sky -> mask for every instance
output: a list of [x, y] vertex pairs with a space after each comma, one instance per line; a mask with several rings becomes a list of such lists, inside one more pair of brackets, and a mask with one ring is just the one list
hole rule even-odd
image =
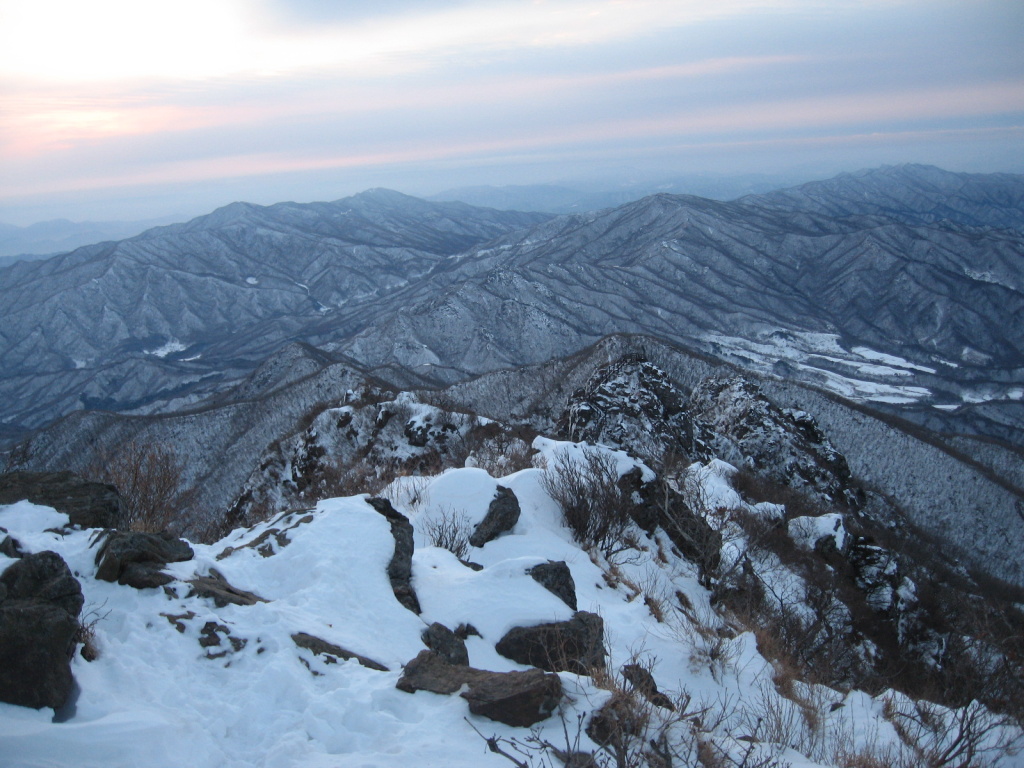
[[46, 219], [123, 220], [203, 213], [238, 199], [259, 203], [335, 199], [378, 185], [422, 196], [460, 186], [550, 183], [608, 185], [681, 176], [766, 174], [808, 180], [885, 164], [922, 161], [957, 171], [1024, 173], [1024, 2], [1013, 0], [382, 0], [371, 2], [301, 0], [0, 0], [0, 222], [23, 225]]

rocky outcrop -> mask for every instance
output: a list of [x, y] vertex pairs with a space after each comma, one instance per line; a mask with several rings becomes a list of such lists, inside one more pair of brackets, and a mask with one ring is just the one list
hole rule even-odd
[[565, 561], [549, 561], [530, 568], [525, 572], [545, 588], [560, 599], [573, 610], [577, 610], [577, 599], [573, 577]]
[[721, 561], [722, 534], [711, 526], [702, 516], [695, 513], [685, 502], [681, 495], [667, 488], [665, 502], [662, 508], [659, 523], [678, 551], [685, 557], [698, 566], [701, 583], [706, 587], [710, 586], [712, 576], [717, 570]]
[[645, 459], [687, 455], [690, 447], [691, 427], [685, 409], [686, 398], [664, 371], [641, 356], [633, 354], [625, 356], [597, 370], [584, 387], [573, 393], [559, 423], [560, 430], [576, 442], [598, 443], [627, 450]]
[[53, 552], [46, 551], [27, 555], [6, 569], [0, 577], [0, 701], [33, 708], [50, 707], [57, 709], [64, 705], [75, 688], [70, 665], [80, 626], [78, 619], [84, 600], [80, 586], [61, 557]]
[[190, 560], [194, 555], [192, 548], [184, 541], [164, 531], [159, 533], [129, 532], [108, 532], [96, 556], [97, 569], [96, 578], [141, 589], [162, 586], [169, 583], [174, 579], [160, 570], [168, 563]]
[[565, 671], [581, 674], [589, 674], [591, 670], [604, 666], [606, 654], [603, 635], [604, 631], [603, 619], [599, 615], [587, 612], [577, 612], [571, 620], [524, 627], [514, 627], [495, 646], [498, 653], [512, 660], [554, 672]]
[[417, 614], [421, 611], [417, 596], [411, 582], [412, 576], [412, 555], [414, 550], [413, 527], [409, 520], [395, 509], [386, 498], [371, 498], [366, 501], [378, 512], [388, 520], [395, 543], [394, 553], [388, 565], [387, 572], [395, 596], [402, 605]]
[[704, 379], [694, 390], [688, 406], [694, 427], [694, 457], [704, 461], [717, 458], [748, 470], [772, 483], [800, 491], [823, 502], [857, 508], [861, 501], [851, 481], [851, 473], [844, 456], [837, 451], [821, 431], [812, 417], [803, 411], [781, 409], [768, 399], [752, 379], [737, 375]]
[[517, 497], [511, 489], [498, 485], [495, 496], [490, 503], [485, 517], [476, 527], [469, 540], [470, 545], [474, 547], [480, 547], [504, 533], [512, 530], [518, 521], [521, 511]]
[[459, 666], [468, 666], [469, 662], [468, 653], [464, 639], [460, 637], [447, 627], [435, 621], [422, 634], [423, 643], [432, 651], [436, 653], [446, 661], [451, 664]]
[[0, 475], [0, 504], [11, 504], [24, 499], [43, 506], [48, 506], [68, 515], [71, 524], [86, 528], [117, 528], [120, 521], [120, 499], [116, 489], [110, 485], [88, 481], [68, 471], [52, 472], [37, 472], [19, 471]]
[[556, 708], [562, 697], [562, 685], [557, 675], [544, 673], [538, 669], [500, 673], [480, 670], [466, 666], [452, 665], [432, 651], [424, 650], [408, 663], [396, 687], [406, 692], [427, 691], [440, 694], [451, 694], [466, 686], [459, 696], [467, 700], [471, 713], [516, 727], [528, 727], [547, 718]]

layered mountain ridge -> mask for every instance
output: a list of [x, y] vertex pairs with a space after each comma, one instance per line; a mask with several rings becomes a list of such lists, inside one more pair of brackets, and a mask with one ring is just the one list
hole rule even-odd
[[978, 432], [1022, 445], [1019, 417], [1024, 359], [1021, 210], [1024, 182], [1019, 176], [954, 174], [919, 165], [858, 173], [726, 203], [685, 196], [657, 195], [607, 211], [558, 218], [420, 201], [388, 190], [373, 190], [335, 203], [259, 205], [237, 203], [184, 224], [156, 228], [126, 241], [91, 246], [43, 262], [18, 264], [2, 272], [3, 420], [8, 433], [34, 427], [80, 406], [142, 412], [176, 409], [222, 391], [283, 344], [299, 339], [418, 383], [448, 383], [496, 368], [520, 365], [570, 353], [611, 333], [643, 333], [699, 348], [747, 367], [801, 379], [854, 399], [926, 408], [922, 419], [948, 421], [947, 411], [985, 404], [954, 431]]
[[[1015, 231], [962, 225], [909, 223], [935, 212], [937, 191], [905, 194], [909, 207], [899, 219], [875, 211], [836, 216], [781, 205], [769, 196], [724, 203], [683, 196], [659, 195], [599, 213], [555, 219], [481, 247], [461, 258], [457, 274], [448, 270], [400, 291], [402, 309], [383, 317], [354, 338], [331, 346], [366, 364], [429, 368], [443, 379], [565, 355], [612, 332], [644, 333], [698, 348], [746, 367], [806, 381], [852, 399], [911, 406], [926, 404], [938, 417], [967, 403], [998, 403], [986, 418], [996, 423], [989, 434], [1020, 444], [1021, 381], [1024, 352], [1021, 328], [1024, 245]], [[954, 207], [965, 209], [983, 183], [964, 184], [957, 174], [948, 174]], [[793, 196], [820, 197], [814, 189]]]
[[[33, 428], [70, 409], [85, 407], [130, 410], [167, 398], [208, 395], [226, 381], [237, 381], [268, 355], [295, 337], [302, 338], [309, 324], [351, 302], [378, 300], [396, 287], [429, 272], [441, 259], [510, 230], [543, 220], [546, 216], [474, 209], [461, 204], [432, 204], [385, 190], [373, 190], [339, 202], [307, 205], [281, 204], [264, 208], [239, 202], [184, 224], [156, 228], [129, 240], [86, 247], [46, 261], [16, 264], [2, 272], [0, 351], [5, 366], [0, 384], [6, 404], [2, 420]], [[348, 327], [343, 320], [337, 332], [344, 335]]]

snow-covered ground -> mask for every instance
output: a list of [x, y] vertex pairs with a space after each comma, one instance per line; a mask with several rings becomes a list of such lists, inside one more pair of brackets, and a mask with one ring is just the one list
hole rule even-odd
[[[632, 660], [649, 666], [662, 692], [689, 696], [691, 711], [704, 710], [705, 737], [740, 757], [753, 746], [740, 738], [763, 728], [757, 718], [774, 718], [781, 744], [764, 735], [758, 748], [795, 768], [834, 764], [836, 749], [895, 743], [896, 734], [882, 714], [882, 698], [796, 683], [805, 700], [819, 702], [820, 729], [807, 728], [805, 709], [776, 691], [773, 666], [760, 655], [751, 632], [730, 633], [713, 610], [693, 564], [672, 553], [671, 543], [659, 533], [610, 563], [574, 543], [542, 481], [543, 469], [533, 467], [497, 480], [478, 468], [463, 468], [432, 477], [401, 477], [384, 493], [417, 529], [412, 579], [423, 611], [419, 617], [397, 602], [385, 572], [395, 544], [387, 521], [360, 496], [322, 501], [312, 511], [294, 513], [232, 534], [213, 545], [193, 545], [195, 558], [166, 568], [177, 580], [165, 589], [138, 589], [95, 580], [95, 530], [60, 532], [68, 518], [50, 509], [23, 502], [0, 508], [0, 524], [29, 551], [56, 550], [68, 563], [85, 591], [84, 621], [93, 621], [99, 658], [91, 663], [76, 655], [72, 667], [81, 692], [65, 722], [53, 722], [54, 712], [0, 704], [0, 763], [6, 766], [156, 767], [305, 766], [508, 766], [504, 757], [489, 753], [478, 733], [522, 740], [530, 733], [470, 714], [462, 697], [396, 690], [402, 666], [424, 648], [420, 634], [430, 623], [471, 624], [480, 632], [466, 641], [472, 667], [500, 671], [526, 668], [497, 654], [493, 645], [512, 627], [569, 619], [572, 609], [527, 575], [527, 568], [549, 560], [566, 561], [574, 579], [580, 609], [603, 616], [611, 673]], [[430, 545], [427, 529], [442, 516], [463, 515], [473, 525], [482, 519], [499, 483], [514, 491], [522, 512], [515, 529], [466, 555], [483, 570], [466, 567], [451, 552]], [[611, 695], [590, 678], [563, 672], [564, 710], [540, 724], [540, 737], [564, 745], [563, 720], [575, 737], [579, 716], [597, 710]], [[185, 580], [216, 569], [235, 587], [253, 592], [268, 602], [218, 608], [210, 600], [189, 596]], [[305, 632], [382, 663], [391, 671], [373, 671], [352, 660], [331, 665], [291, 641], [296, 632]], [[709, 500], [742, 505], [729, 486], [730, 465], [715, 462], [690, 472]], [[541, 461], [551, 463], [582, 446], [538, 439]], [[270, 554], [245, 545], [271, 529], [279, 531]], [[677, 739], [694, 738], [694, 724], [682, 719], [667, 730]], [[219, 645], [199, 645], [209, 622], [222, 627]], [[636, 465], [621, 452], [612, 452], [621, 473]], [[582, 734], [581, 749], [595, 748]], [[0, 554], [0, 571], [11, 564]], [[659, 709], [654, 717], [676, 717]]]
[[836, 334], [780, 331], [764, 333], [755, 340], [718, 334], [707, 334], [701, 339], [717, 354], [739, 359], [765, 373], [770, 373], [777, 362], [786, 360], [805, 373], [810, 381], [851, 400], [903, 404], [914, 403], [931, 396], [930, 390], [924, 387], [901, 384], [899, 380], [913, 376], [915, 372], [936, 373], [934, 368], [918, 365], [903, 358], [859, 346], [845, 350]]

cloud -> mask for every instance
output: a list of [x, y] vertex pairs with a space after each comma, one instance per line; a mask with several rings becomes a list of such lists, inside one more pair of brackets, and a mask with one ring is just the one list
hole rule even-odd
[[117, 0], [0, 0], [0, 195], [6, 207], [25, 195], [238, 178], [261, 179], [261, 195], [273, 195], [273, 177], [362, 169], [414, 174], [430, 168], [564, 168], [663, 156], [661, 166], [700, 154], [728, 160], [728, 146], [753, 163], [759, 150], [767, 163], [825, 146], [876, 147], [887, 137], [914, 161], [912, 135], [927, 147], [943, 141], [995, 148], [1012, 160], [1012, 135], [983, 132], [1024, 123], [1024, 63], [1009, 29], [1021, 14], [1000, 0], [964, 4], [947, 0], [549, 0], [384, 0], [378, 4], [324, 3], [305, 0], [180, 0], [173, 4]]
[[270, 78], [322, 72], [374, 77], [428, 69], [450, 58], [468, 58], [484, 53], [593, 46], [718, 19], [783, 12], [801, 5], [793, 0], [716, 0], [631, 0], [564, 0], [560, 2], [386, 3], [374, 13], [324, 13], [314, 16], [322, 23], [297, 25], [282, 22], [307, 17], [314, 5], [233, 0], [178, 0], [174, 3], [152, 3], [133, 0], [32, 0], [1, 0], [0, 5], [0, 77], [18, 77], [40, 82], [101, 82], [151, 79], [206, 80], [245, 75]]

